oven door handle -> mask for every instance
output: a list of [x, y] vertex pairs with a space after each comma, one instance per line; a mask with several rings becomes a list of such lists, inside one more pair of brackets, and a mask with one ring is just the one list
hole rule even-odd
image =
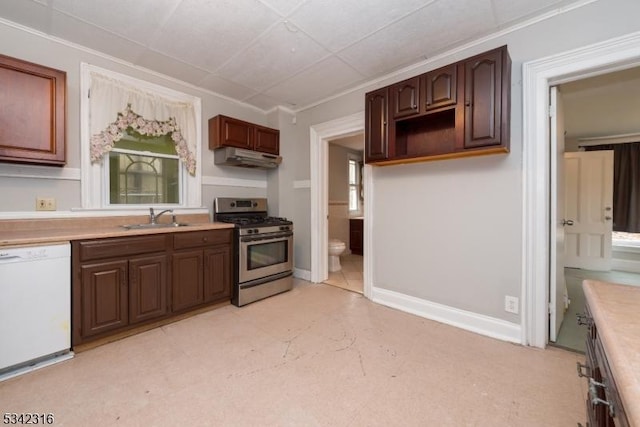
[[287, 232], [283, 233], [278, 233], [277, 235], [261, 236], [250, 237], [244, 236], [240, 238], [240, 241], [244, 243], [248, 242], [269, 241], [276, 241], [293, 236], [293, 232]]

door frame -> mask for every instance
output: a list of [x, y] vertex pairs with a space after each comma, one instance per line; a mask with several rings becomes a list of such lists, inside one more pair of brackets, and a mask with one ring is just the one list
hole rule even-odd
[[[364, 110], [351, 115], [311, 126], [310, 131], [311, 200], [311, 282], [319, 284], [328, 278], [328, 173], [329, 168], [328, 145], [330, 140], [362, 133], [365, 125]], [[371, 279], [372, 232], [373, 181], [371, 165], [365, 164], [363, 171], [364, 199], [368, 208], [364, 209], [363, 251], [365, 255], [363, 259], [363, 292], [365, 297], [371, 298], [372, 284]]]
[[640, 31], [631, 34], [555, 55], [524, 63], [523, 68], [523, 230], [522, 250], [523, 256], [522, 281], [523, 312], [522, 317], [522, 344], [544, 348], [549, 340], [549, 318], [548, 314], [550, 262], [556, 262], [549, 259], [550, 177], [550, 157], [554, 150], [550, 143], [549, 130], [549, 87], [555, 85], [633, 67], [640, 66]]

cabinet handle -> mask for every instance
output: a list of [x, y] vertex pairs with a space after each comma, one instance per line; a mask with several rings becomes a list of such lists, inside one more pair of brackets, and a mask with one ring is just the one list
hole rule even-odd
[[578, 325], [585, 325], [589, 327], [593, 326], [593, 319], [585, 314], [576, 314], [577, 320]]
[[471, 106], [471, 102], [470, 101], [466, 101], [465, 104], [465, 106], [469, 107]]
[[606, 391], [607, 387], [604, 383], [596, 382], [593, 378], [589, 378], [589, 395], [591, 402], [591, 404], [596, 405], [602, 404], [608, 406], [609, 410], [609, 414], [611, 418], [614, 418], [615, 414], [614, 408], [612, 403], [606, 400], [599, 398], [597, 394], [597, 387], [601, 387]]
[[[589, 366], [580, 364], [580, 362], [576, 362], [577, 368], [577, 372], [579, 377], [590, 377], [590, 368]], [[583, 367], [585, 369], [587, 373], [585, 375], [582, 371]]]
[[202, 240], [204, 243], [208, 242], [208, 238], [207, 237], [203, 237]]

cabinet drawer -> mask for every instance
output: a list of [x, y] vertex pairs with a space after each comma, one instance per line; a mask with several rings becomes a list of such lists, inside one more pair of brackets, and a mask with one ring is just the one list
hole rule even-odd
[[222, 244], [229, 244], [231, 241], [232, 229], [226, 229], [222, 230], [211, 230], [192, 232], [174, 233], [174, 241], [173, 245], [174, 249], [182, 249], [207, 246]]
[[160, 235], [138, 236], [137, 237], [105, 239], [90, 241], [83, 241], [79, 242], [79, 255], [81, 261], [85, 261], [113, 257], [123, 257], [131, 255], [164, 251], [166, 250], [167, 235]]

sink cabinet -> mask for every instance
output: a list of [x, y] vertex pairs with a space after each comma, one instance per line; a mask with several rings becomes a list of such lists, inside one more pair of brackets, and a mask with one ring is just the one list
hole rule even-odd
[[511, 61], [506, 46], [499, 48], [365, 94], [365, 162], [375, 165], [385, 165], [509, 152], [510, 84]]
[[232, 229], [191, 231], [76, 241], [72, 241], [72, 347], [156, 322], [166, 320], [194, 309], [230, 300], [231, 293], [232, 243]]

